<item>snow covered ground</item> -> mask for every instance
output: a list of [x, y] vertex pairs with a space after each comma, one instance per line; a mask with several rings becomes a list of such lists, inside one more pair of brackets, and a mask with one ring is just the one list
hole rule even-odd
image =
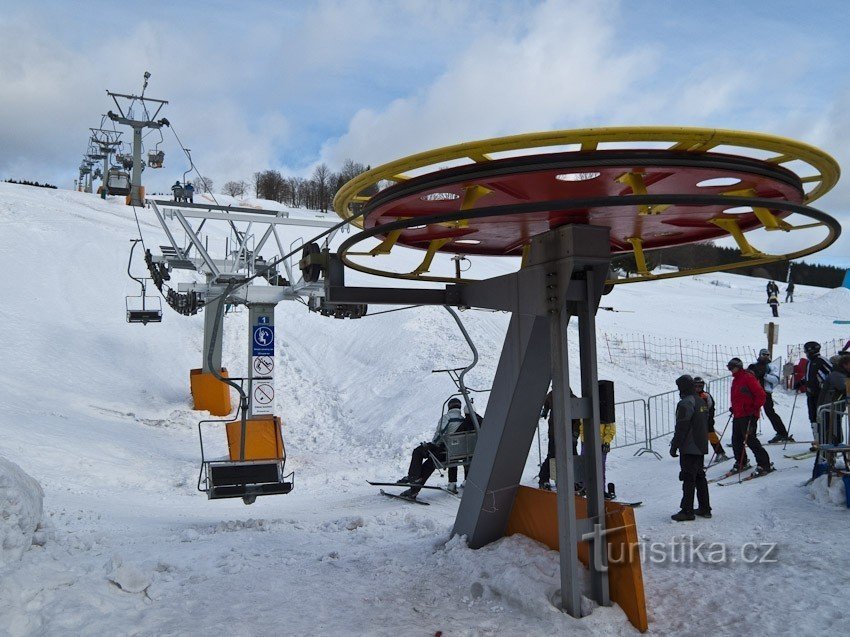
[[[176, 635], [181, 634], [402, 635], [624, 634], [636, 633], [617, 607], [598, 609], [581, 621], [559, 613], [548, 602], [558, 585], [558, 555], [522, 537], [511, 537], [474, 552], [449, 535], [458, 500], [443, 492], [424, 493], [430, 508], [383, 499], [365, 479], [394, 479], [404, 474], [412, 445], [430, 436], [451, 382], [429, 370], [464, 364], [469, 353], [450, 317], [439, 308], [422, 308], [348, 321], [326, 319], [293, 302], [277, 306], [277, 411], [284, 420], [289, 469], [296, 470], [296, 488], [290, 495], [261, 498], [249, 508], [238, 501], [209, 501], [196, 491], [199, 460], [196, 423], [202, 416], [190, 408], [187, 370], [200, 364], [203, 316], [185, 318], [166, 309], [164, 323], [143, 327], [124, 323], [124, 295], [138, 293], [126, 275], [129, 240], [137, 235], [132, 209], [81, 193], [37, 189], [0, 183], [0, 269], [4, 294], [0, 309], [0, 635]], [[778, 543], [765, 564], [651, 563], [644, 566], [651, 631], [656, 634], [821, 633], [845, 628], [846, 604], [841, 593], [850, 583], [842, 552], [850, 547], [842, 484], [804, 486], [812, 461], [785, 460], [779, 447], [769, 447], [772, 460], [786, 471], [744, 485], [711, 488], [715, 518], [677, 526], [669, 518], [679, 501], [678, 464], [671, 458], [633, 457], [630, 448], [610, 454], [608, 473], [623, 497], [646, 502], [637, 512], [638, 531], [648, 547], [656, 542], [668, 547], [691, 533], [695, 542], [725, 542], [733, 558], [745, 543]], [[768, 314], [762, 280], [721, 274], [619, 287], [603, 301], [627, 313], [599, 312], [600, 330], [695, 339], [708, 343], [761, 347]], [[849, 336], [833, 319], [850, 317], [848, 293], [798, 286], [795, 304], [781, 305], [781, 344]], [[675, 363], [619, 364], [600, 357], [600, 377], [615, 380], [619, 401], [674, 389]], [[489, 387], [509, 317], [501, 313], [469, 311], [462, 315], [482, 356], [469, 384]], [[227, 315], [224, 359], [234, 375], [245, 371], [247, 313]], [[475, 260], [472, 274], [482, 278], [514, 269], [514, 261]], [[140, 214], [140, 225], [150, 246], [165, 242], [148, 212]], [[798, 401], [791, 432], [808, 439], [802, 403]], [[788, 422], [793, 396], [777, 393], [778, 410]], [[538, 460], [534, 444], [523, 480], [532, 485]], [[452, 264], [440, 258], [435, 266], [447, 271]], [[401, 257], [417, 263], [421, 253]]]

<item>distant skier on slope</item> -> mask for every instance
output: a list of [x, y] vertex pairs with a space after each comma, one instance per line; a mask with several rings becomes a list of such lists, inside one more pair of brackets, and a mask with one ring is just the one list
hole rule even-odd
[[786, 294], [785, 303], [793, 303], [793, 298], [795, 285], [793, 281], [794, 280], [790, 280], [787, 285], [786, 290]]
[[752, 450], [758, 465], [757, 473], [767, 473], [772, 469], [768, 453], [764, 449], [757, 437], [756, 426], [760, 411], [766, 399], [766, 395], [755, 375], [748, 371], [744, 370], [742, 361], [736, 357], [727, 362], [727, 368], [733, 375], [731, 390], [731, 410], [733, 418], [732, 440], [735, 464], [733, 470], [740, 473], [745, 470], [749, 464], [746, 454], [746, 446]]
[[778, 285], [772, 280], [767, 283], [766, 289], [768, 303], [770, 298], [773, 295], [778, 295], [780, 291]]
[[438, 457], [446, 456], [446, 438], [457, 431], [464, 421], [461, 411], [461, 401], [455, 397], [449, 400], [447, 406], [447, 412], [440, 418], [432, 441], [423, 443], [416, 447], [413, 451], [409, 467], [408, 474], [397, 482], [404, 484], [408, 484], [412, 486], [400, 494], [401, 497], [410, 498], [415, 498], [436, 467], [434, 462], [429, 456], [429, 451]]
[[775, 431], [775, 435], [768, 443], [773, 443], [787, 441], [793, 442], [793, 437], [789, 438], [785, 424], [774, 409], [773, 392], [780, 381], [778, 368], [771, 361], [771, 356], [768, 349], [762, 348], [759, 352], [756, 363], [752, 366], [755, 374], [766, 393], [765, 403], [763, 409]]
[[697, 395], [704, 400], [708, 408], [708, 417], [707, 421], [708, 439], [715, 453], [715, 463], [726, 461], [728, 457], [715, 430], [715, 416], [716, 404], [712, 395], [705, 390], [705, 380], [698, 376], [693, 378]]
[[768, 300], [768, 304], [770, 305], [772, 312], [773, 317], [779, 317], [778, 310], [779, 303], [777, 294], [772, 294]]
[[[676, 408], [676, 421], [675, 430], [670, 449], [670, 455], [675, 458], [681, 451], [679, 478], [682, 482], [683, 493], [679, 512], [670, 517], [675, 521], [693, 521], [696, 515], [706, 518], [712, 517], [704, 464], [708, 448], [708, 424], [709, 408], [703, 399], [698, 396], [694, 380], [690, 375], [681, 375], [676, 381], [680, 396], [680, 400]], [[699, 506], [695, 511], [693, 504], [695, 492]]]

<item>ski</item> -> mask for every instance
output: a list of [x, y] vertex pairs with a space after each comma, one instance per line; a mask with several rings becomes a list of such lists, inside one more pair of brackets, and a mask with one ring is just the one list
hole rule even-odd
[[706, 481], [710, 484], [718, 482], [726, 479], [748, 470], [750, 468], [748, 467], [741, 470], [732, 470], [728, 471], [721, 475], [715, 478]]
[[626, 506], [628, 506], [634, 508], [640, 507], [643, 503], [643, 501], [627, 502], [625, 502], [617, 500], [612, 500], [614, 501], [609, 500], [609, 501]]
[[367, 479], [367, 483], [373, 486], [391, 486], [396, 487], [409, 488], [413, 486], [416, 486], [421, 489], [444, 490], [446, 489], [443, 487], [431, 485], [415, 485], [411, 483], [384, 482], [368, 481]]
[[436, 487], [439, 489], [459, 499], [463, 496], [462, 495], [459, 491], [454, 491], [450, 490], [446, 487]]
[[430, 503], [413, 498], [404, 496], [397, 494], [393, 494], [386, 492], [381, 488], [380, 493], [383, 495], [392, 498], [427, 506], [431, 504]]
[[774, 468], [770, 471], [766, 473], [761, 473], [753, 472], [740, 480], [731, 481], [727, 482], [718, 482], [718, 486], [728, 486], [745, 482], [759, 478], [789, 469], [796, 468], [796, 465], [789, 467], [783, 467], [779, 469]]
[[818, 452], [806, 451], [808, 452], [803, 452], [796, 454], [785, 454], [784, 457], [789, 459], [802, 460], [814, 457]]
[[722, 459], [718, 460], [716, 459], [710, 464], [704, 467], [704, 471], [714, 467], [726, 462], [732, 459], [732, 456], [727, 456]]

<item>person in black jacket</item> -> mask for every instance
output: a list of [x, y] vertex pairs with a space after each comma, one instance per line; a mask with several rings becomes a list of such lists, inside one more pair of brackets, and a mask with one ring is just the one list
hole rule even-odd
[[[675, 521], [693, 521], [696, 515], [706, 518], [712, 517], [708, 489], [704, 467], [705, 456], [708, 451], [708, 407], [703, 399], [697, 395], [694, 380], [690, 375], [682, 375], [675, 381], [681, 397], [676, 409], [676, 421], [675, 430], [670, 449], [670, 456], [675, 457], [680, 454], [680, 472], [679, 477], [683, 484], [683, 493], [679, 512], [670, 517]], [[695, 493], [700, 507], [695, 510], [693, 506]]]
[[[464, 404], [463, 410], [464, 412], [464, 420], [457, 430], [458, 433], [462, 432], [475, 431], [475, 425], [469, 410], [469, 405]], [[446, 488], [449, 492], [458, 494], [457, 483], [457, 477], [458, 473], [456, 465], [448, 468], [448, 484]], [[473, 408], [479, 428], [483, 427], [484, 419], [476, 412]], [[463, 464], [464, 476], [464, 485], [469, 472], [469, 464]]]
[[815, 451], [819, 436], [817, 418], [818, 401], [822, 385], [832, 370], [830, 363], [820, 354], [821, 346], [818, 342], [811, 341], [804, 343], [804, 349], [807, 359], [807, 364], [804, 378], [798, 385], [804, 386], [807, 394], [807, 405], [814, 442], [810, 450]]
[[[555, 445], [553, 399], [553, 393], [551, 390], [546, 396], [540, 417], [548, 420], [548, 441], [547, 454], [540, 468], [539, 477], [539, 488], [547, 490], [551, 489], [550, 479], [551, 475], [550, 466], [551, 462], [555, 457]], [[574, 456], [578, 454], [577, 446], [580, 433], [580, 429], [581, 423], [580, 419], [572, 419], [572, 452]], [[570, 395], [575, 397], [571, 390]]]

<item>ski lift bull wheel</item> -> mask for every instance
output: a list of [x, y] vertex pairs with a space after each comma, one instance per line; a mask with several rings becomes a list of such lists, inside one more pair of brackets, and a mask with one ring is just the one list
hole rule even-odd
[[312, 283], [317, 282], [320, 278], [322, 274], [322, 265], [320, 261], [321, 255], [321, 250], [317, 242], [312, 242], [303, 246], [302, 251], [302, 258], [299, 263], [300, 269], [305, 282]]

